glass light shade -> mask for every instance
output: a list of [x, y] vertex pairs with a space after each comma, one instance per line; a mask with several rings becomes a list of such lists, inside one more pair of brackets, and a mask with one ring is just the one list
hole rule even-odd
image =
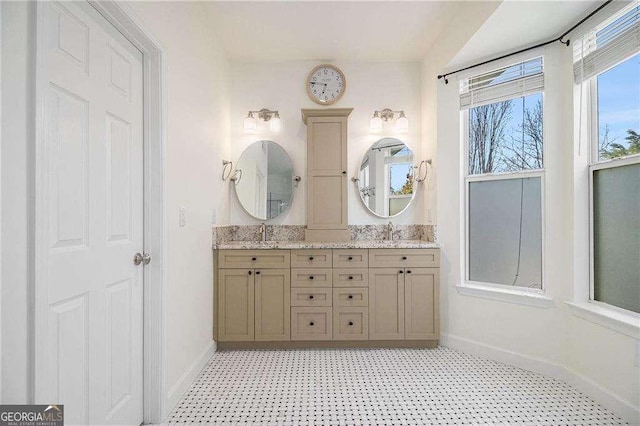
[[280, 132], [281, 130], [281, 120], [278, 114], [276, 114], [270, 121], [270, 130], [273, 132]]
[[245, 118], [243, 122], [243, 128], [245, 133], [255, 133], [257, 130], [257, 122], [255, 118], [251, 114]]
[[409, 125], [408, 124], [408, 120], [403, 114], [396, 120], [395, 127], [396, 132], [400, 133], [404, 133], [408, 132]]
[[382, 131], [382, 119], [377, 115], [379, 114], [375, 114], [370, 121], [370, 130], [373, 132], [378, 132]]

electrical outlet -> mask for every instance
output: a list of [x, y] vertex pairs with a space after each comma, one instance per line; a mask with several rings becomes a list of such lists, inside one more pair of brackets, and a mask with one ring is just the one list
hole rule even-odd
[[187, 219], [186, 214], [186, 207], [183, 206], [179, 208], [179, 226], [182, 227], [186, 226]]

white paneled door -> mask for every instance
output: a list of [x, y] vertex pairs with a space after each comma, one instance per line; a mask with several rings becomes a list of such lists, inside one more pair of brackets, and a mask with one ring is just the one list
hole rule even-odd
[[41, 2], [39, 6], [38, 31], [44, 31], [43, 44], [38, 46], [38, 78], [42, 127], [37, 184], [36, 243], [36, 400], [44, 404], [64, 404], [66, 424], [98, 424], [139, 425], [143, 417], [143, 265], [134, 265], [134, 254], [143, 251], [143, 77], [142, 54], [87, 2]]

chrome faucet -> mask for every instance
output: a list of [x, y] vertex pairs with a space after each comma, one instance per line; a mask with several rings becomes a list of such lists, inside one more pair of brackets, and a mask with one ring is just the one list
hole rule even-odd
[[387, 240], [392, 241], [393, 239], [393, 232], [394, 228], [392, 223], [393, 222], [389, 221], [387, 231]]
[[263, 223], [260, 225], [259, 232], [261, 237], [261, 241], [266, 241], [266, 225], [267, 224]]

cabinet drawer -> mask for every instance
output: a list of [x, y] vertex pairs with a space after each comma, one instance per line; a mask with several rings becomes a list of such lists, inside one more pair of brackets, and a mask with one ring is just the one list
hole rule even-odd
[[369, 273], [368, 269], [355, 268], [353, 269], [333, 269], [333, 283], [334, 287], [368, 287], [368, 279]]
[[291, 306], [316, 306], [323, 307], [332, 306], [332, 288], [310, 288], [295, 288], [291, 289]]
[[291, 266], [295, 268], [308, 268], [312, 267], [327, 268], [332, 268], [332, 253], [330, 249], [318, 249], [314, 250], [291, 250]]
[[368, 249], [333, 249], [333, 268], [368, 268]]
[[220, 250], [218, 256], [218, 268], [290, 268], [290, 254], [289, 250]]
[[351, 288], [333, 288], [333, 306], [346, 307], [364, 307], [368, 306], [368, 288], [358, 287]]
[[291, 287], [332, 287], [332, 270], [327, 268], [304, 268], [300, 269], [296, 268], [297, 269], [291, 269]]
[[333, 310], [333, 340], [368, 340], [368, 308], [356, 308], [334, 307]]
[[439, 267], [440, 257], [439, 249], [369, 249], [369, 263], [372, 268], [397, 267]]
[[291, 307], [291, 340], [332, 340], [332, 307]]

